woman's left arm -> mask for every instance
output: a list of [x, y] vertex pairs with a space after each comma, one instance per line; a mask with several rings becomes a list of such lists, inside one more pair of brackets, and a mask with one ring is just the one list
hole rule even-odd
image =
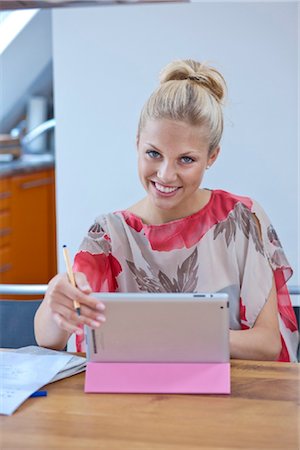
[[230, 352], [231, 358], [240, 359], [265, 360], [277, 360], [281, 350], [281, 337], [279, 327], [277, 303], [277, 297], [275, 283], [273, 278], [272, 287], [268, 298], [257, 318], [253, 328], [246, 330], [230, 330]]

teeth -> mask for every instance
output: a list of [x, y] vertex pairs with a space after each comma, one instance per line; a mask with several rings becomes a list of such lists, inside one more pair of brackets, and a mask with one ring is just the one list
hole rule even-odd
[[161, 192], [166, 193], [170, 193], [175, 191], [176, 189], [177, 191], [177, 187], [166, 187], [161, 185], [157, 183], [155, 183], [155, 185], [156, 189], [157, 189]]

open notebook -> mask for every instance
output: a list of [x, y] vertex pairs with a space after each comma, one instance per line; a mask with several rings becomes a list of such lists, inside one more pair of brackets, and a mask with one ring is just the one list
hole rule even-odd
[[0, 387], [0, 414], [10, 415], [32, 394], [45, 385], [69, 376], [76, 374], [85, 370], [86, 364], [86, 358], [75, 356], [64, 351], [60, 352], [35, 346], [29, 346], [14, 350], [6, 350], [0, 352], [0, 376], [1, 380]]

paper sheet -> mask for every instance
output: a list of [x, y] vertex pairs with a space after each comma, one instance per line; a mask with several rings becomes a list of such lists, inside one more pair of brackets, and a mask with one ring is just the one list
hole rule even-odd
[[[86, 358], [81, 356], [74, 355], [70, 355], [71, 359], [67, 363], [49, 382], [53, 382], [73, 375], [82, 372], [86, 370]], [[33, 355], [59, 355], [63, 352], [44, 348], [37, 346], [27, 346], [14, 350], [18, 353], [25, 353]]]
[[0, 414], [11, 415], [31, 394], [50, 382], [66, 365], [74, 356], [63, 352], [56, 352], [53, 354], [34, 355], [12, 351], [0, 352]]

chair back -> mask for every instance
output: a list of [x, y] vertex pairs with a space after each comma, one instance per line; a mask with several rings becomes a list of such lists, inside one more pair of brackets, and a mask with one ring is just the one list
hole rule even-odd
[[[0, 300], [0, 348], [18, 348], [30, 345], [37, 345], [34, 334], [34, 316], [42, 300], [30, 300], [30, 296], [38, 294], [44, 294], [48, 285], [0, 285], [0, 295], [5, 295], [14, 296], [15, 298], [11, 300]], [[17, 295], [29, 296], [29, 300], [18, 300]]]

